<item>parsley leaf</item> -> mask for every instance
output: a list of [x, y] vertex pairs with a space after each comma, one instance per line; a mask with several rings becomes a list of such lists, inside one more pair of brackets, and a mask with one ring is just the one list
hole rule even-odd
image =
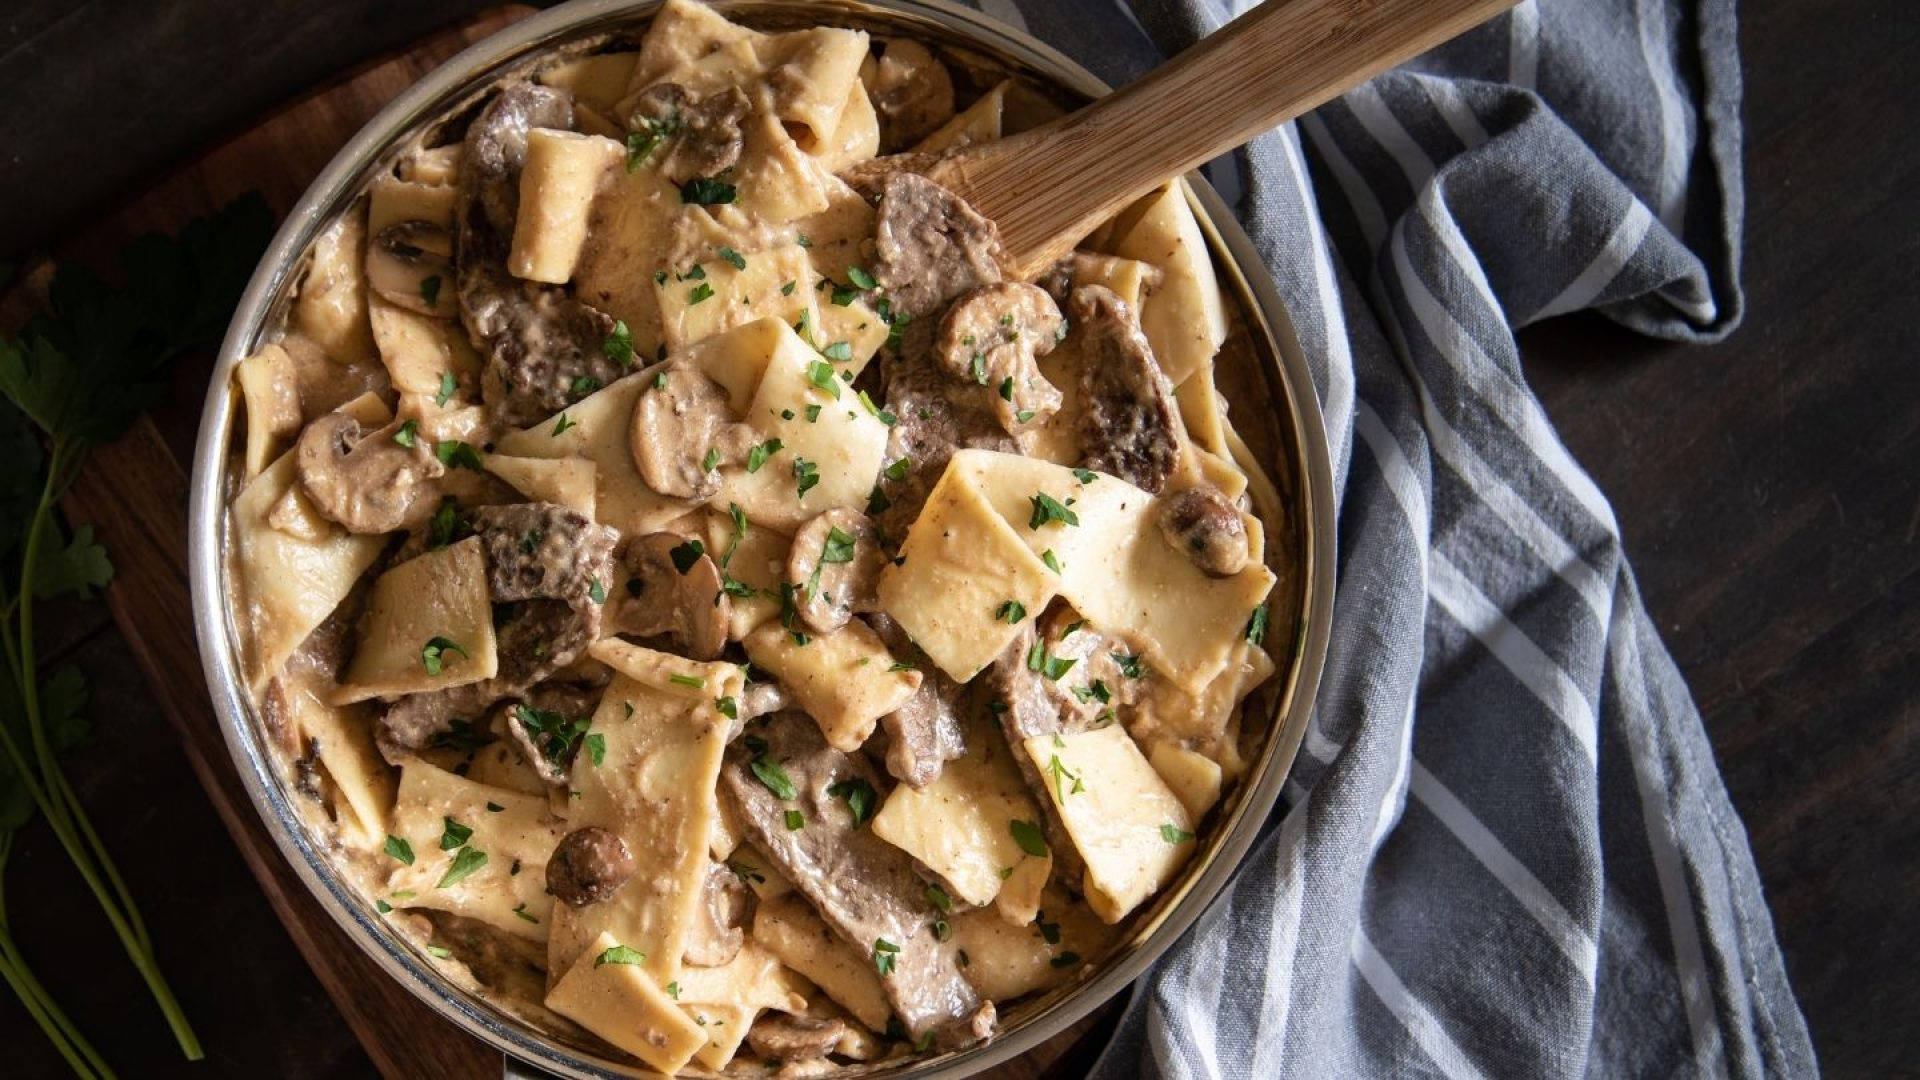
[[796, 498], [804, 498], [807, 492], [819, 483], [819, 476], [817, 466], [813, 463], [797, 456], [792, 467], [796, 481]]
[[861, 289], [866, 290], [873, 290], [878, 288], [876, 280], [863, 268], [856, 265], [847, 267], [847, 275], [850, 282]]
[[1160, 835], [1165, 842], [1176, 845], [1194, 839], [1194, 833], [1180, 828], [1172, 822], [1162, 823], [1159, 829]]
[[389, 834], [386, 839], [383, 850], [388, 855], [403, 865], [412, 866], [415, 861], [415, 856], [410, 843], [406, 839]]
[[1059, 522], [1069, 526], [1077, 526], [1081, 523], [1075, 512], [1044, 492], [1040, 492], [1030, 496], [1032, 511], [1029, 521], [1029, 529], [1037, 530], [1050, 523]]
[[447, 638], [440, 636], [435, 636], [422, 646], [421, 655], [424, 670], [430, 676], [438, 676], [442, 674], [445, 662], [445, 654], [450, 651], [459, 653], [463, 657], [469, 657], [464, 648]]
[[631, 367], [634, 361], [635, 351], [630, 330], [624, 321], [616, 321], [610, 333], [602, 340], [601, 347], [603, 354], [623, 367]]
[[897, 955], [900, 951], [899, 946], [892, 943], [883, 938], [876, 938], [873, 948], [872, 956], [878, 974], [885, 976], [895, 972]]
[[444, 408], [455, 395], [458, 388], [457, 380], [453, 373], [448, 371], [443, 371], [440, 376], [438, 391], [434, 398], [436, 406]]
[[845, 799], [856, 829], [872, 816], [878, 796], [877, 792], [870, 783], [863, 779], [855, 777], [830, 786], [827, 790], [829, 795]]
[[1048, 854], [1048, 848], [1040, 828], [1035, 823], [1014, 818], [1009, 825], [1010, 833], [1022, 851], [1031, 856], [1042, 857]]
[[1006, 600], [995, 610], [995, 618], [1010, 624], [1016, 624], [1024, 620], [1027, 614], [1027, 610], [1023, 604], [1015, 600]]
[[680, 190], [683, 203], [703, 205], [730, 204], [734, 202], [736, 197], [736, 189], [735, 185], [711, 177], [696, 177], [681, 185]]
[[1244, 637], [1247, 642], [1257, 646], [1263, 644], [1268, 627], [1269, 619], [1269, 607], [1265, 604], [1260, 604], [1253, 609], [1246, 624], [1244, 631]]
[[808, 362], [806, 373], [807, 381], [816, 388], [826, 392], [831, 397], [837, 400], [841, 395], [840, 383], [833, 368], [824, 359]]
[[467, 442], [456, 440], [437, 441], [434, 448], [436, 457], [442, 464], [452, 468], [465, 468], [474, 471], [484, 471], [484, 467], [477, 451]]
[[780, 765], [762, 752], [750, 761], [750, 771], [777, 797], [784, 800], [797, 799], [798, 791], [792, 780]]
[[470, 847], [463, 847], [459, 851], [446, 871], [434, 887], [440, 889], [447, 888], [465, 879], [486, 865], [489, 856], [483, 851]]
[[718, 248], [719, 257], [739, 270], [745, 270], [747, 266], [746, 259], [736, 250], [728, 246], [723, 245]]
[[440, 848], [444, 851], [457, 849], [465, 845], [472, 835], [472, 828], [461, 823], [450, 817], [443, 816], [443, 832], [440, 842]]
[[611, 964], [628, 965], [643, 965], [646, 961], [646, 954], [628, 946], [616, 944], [602, 951], [594, 960], [594, 967], [597, 968]]
[[677, 571], [682, 575], [689, 573], [705, 553], [704, 543], [698, 539], [692, 539], [670, 549], [670, 558]]
[[746, 472], [751, 473], [757, 472], [772, 455], [780, 451], [783, 447], [781, 440], [774, 438], [749, 448], [746, 464]]

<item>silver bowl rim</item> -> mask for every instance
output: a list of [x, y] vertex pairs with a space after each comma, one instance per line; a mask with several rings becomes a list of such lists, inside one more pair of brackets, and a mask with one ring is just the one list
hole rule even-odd
[[[224, 592], [226, 483], [234, 415], [231, 376], [234, 365], [254, 350], [298, 261], [316, 234], [357, 195], [376, 166], [422, 123], [442, 114], [500, 72], [558, 44], [650, 15], [662, 0], [572, 0], [507, 26], [449, 58], [386, 105], [338, 151], [289, 212], [245, 288], [215, 362], [196, 442], [189, 501], [189, 570], [195, 627], [206, 681], [232, 760], [262, 821], [303, 884], [355, 944], [407, 990], [470, 1034], [504, 1053], [568, 1077], [647, 1075], [639, 1069], [576, 1052], [501, 1009], [482, 1005], [377, 922], [376, 912], [329, 867], [288, 798], [251, 715], [235, 653], [238, 640]], [[1290, 676], [1275, 707], [1276, 722], [1252, 782], [1243, 785], [1198, 874], [1188, 877], [1177, 902], [1159, 912], [1148, 935], [1096, 974], [989, 1042], [909, 1065], [893, 1075], [931, 1078], [967, 1076], [1006, 1063], [1060, 1033], [1130, 985], [1218, 901], [1276, 803], [1305, 730], [1324, 662], [1331, 622], [1334, 542], [1332, 481], [1326, 434], [1308, 364], [1270, 274], [1223, 200], [1196, 174], [1191, 185], [1204, 210], [1200, 220], [1217, 255], [1224, 254], [1276, 351], [1282, 401], [1300, 489], [1304, 613]], [[813, 8], [822, 17], [841, 11], [936, 23], [998, 54], [1013, 57], [1070, 90], [1095, 98], [1111, 89], [1063, 54], [1025, 33], [945, 0], [847, 0]], [[718, 1], [716, 8], [755, 10], [804, 6], [804, 0]]]

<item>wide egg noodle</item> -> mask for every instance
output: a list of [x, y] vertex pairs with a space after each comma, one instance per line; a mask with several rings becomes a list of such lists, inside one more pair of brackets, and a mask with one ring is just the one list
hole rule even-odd
[[[545, 864], [566, 830], [565, 823], [549, 812], [547, 799], [479, 783], [421, 761], [411, 761], [402, 768], [391, 833], [409, 844], [413, 862], [394, 865], [384, 884], [393, 907], [428, 908], [477, 919], [511, 935], [540, 943], [547, 939], [554, 899], [545, 889]], [[478, 868], [450, 883], [441, 885], [464, 852], [478, 852], [486, 857]], [[450, 849], [443, 842], [450, 821], [472, 832]]]

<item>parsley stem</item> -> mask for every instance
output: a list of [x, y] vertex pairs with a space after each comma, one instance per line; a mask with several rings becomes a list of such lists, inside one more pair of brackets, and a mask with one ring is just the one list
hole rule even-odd
[[201, 1061], [205, 1052], [159, 967], [144, 922], [113, 862], [54, 757], [41, 715], [34, 644], [34, 584], [42, 537], [51, 528], [54, 499], [78, 470], [79, 448], [64, 439], [54, 439], [44, 486], [27, 530], [17, 602], [18, 637], [7, 643], [39, 771], [37, 782], [9, 732], [0, 725], [0, 743], [74, 865], [94, 895], [166, 1019], [185, 1057]]
[[0, 973], [59, 1052], [78, 1076], [112, 1078], [114, 1073], [44, 988], [20, 954], [5, 912], [4, 885], [4, 870], [14, 836], [12, 830], [0, 834]]

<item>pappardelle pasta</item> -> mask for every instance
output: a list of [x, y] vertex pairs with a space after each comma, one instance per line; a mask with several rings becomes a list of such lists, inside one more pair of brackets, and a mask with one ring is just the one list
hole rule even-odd
[[1212, 380], [1228, 317], [1200, 229], [1177, 181], [1106, 223], [1038, 282], [1006, 279], [994, 226], [909, 163], [1012, 130], [1022, 88], [1002, 81], [959, 109], [953, 72], [926, 44], [827, 27], [760, 33], [686, 0], [670, 0], [638, 40], [560, 57], [496, 87], [403, 152], [314, 244], [280, 335], [235, 369], [244, 425], [227, 543], [246, 681], [316, 832], [387, 920], [463, 983], [559, 1036], [664, 1072], [826, 1072], [988, 1040], [1011, 1003], [1080, 977], [1190, 861], [1264, 731], [1244, 729], [1241, 704], [1275, 669], [1264, 646], [1273, 573], [1249, 487], [1264, 485]]

